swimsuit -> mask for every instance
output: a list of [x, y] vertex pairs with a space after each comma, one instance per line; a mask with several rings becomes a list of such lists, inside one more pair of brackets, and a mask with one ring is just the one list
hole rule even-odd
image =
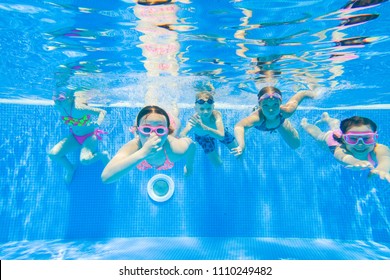
[[139, 170], [144, 171], [148, 169], [154, 168], [158, 170], [166, 170], [171, 169], [174, 165], [174, 163], [170, 161], [166, 153], [166, 151], [164, 148], [164, 154], [165, 152], [166, 159], [162, 165], [155, 167], [151, 165], [145, 160], [144, 160], [141, 162], [136, 166]]
[[79, 144], [82, 145], [85, 141], [87, 139], [91, 136], [94, 135], [96, 136], [98, 140], [102, 140], [102, 139], [101, 135], [104, 134], [108, 134], [108, 133], [100, 129], [96, 128], [94, 131], [84, 135], [78, 135], [74, 134], [71, 128], [70, 127], [70, 131], [71, 133]]
[[107, 134], [107, 132], [97, 128], [92, 132], [88, 133], [84, 135], [77, 135], [73, 132], [72, 127], [73, 126], [84, 126], [88, 125], [91, 121], [91, 116], [89, 115], [84, 115], [83, 117], [79, 118], [75, 118], [71, 116], [72, 111], [72, 107], [69, 115], [68, 113], [68, 116], [62, 116], [61, 118], [64, 124], [68, 125], [71, 133], [79, 144], [82, 145], [86, 140], [87, 139], [93, 135], [95, 135], [96, 136], [98, 140], [102, 140], [101, 134]]
[[276, 128], [277, 129], [281, 126], [282, 126], [285, 120], [285, 119], [282, 114], [283, 113], [279, 113], [279, 116], [280, 122], [278, 126], [274, 128], [267, 128], [266, 125], [266, 119], [264, 119], [262, 123], [259, 125], [253, 127], [261, 131], [268, 131], [271, 132], [269, 133], [276, 132]]
[[71, 116], [62, 116], [61, 118], [64, 124], [71, 126], [84, 126], [90, 123], [91, 119], [90, 115], [86, 115], [81, 118], [74, 118]]
[[[216, 143], [216, 139], [215, 138], [208, 135], [201, 136], [196, 134], [195, 135], [195, 141], [199, 143], [203, 149], [206, 154], [207, 154], [215, 150]], [[235, 140], [234, 136], [230, 133], [228, 131], [226, 127], [225, 129], [225, 135], [223, 139], [218, 141], [226, 145], [227, 145], [231, 143]]]

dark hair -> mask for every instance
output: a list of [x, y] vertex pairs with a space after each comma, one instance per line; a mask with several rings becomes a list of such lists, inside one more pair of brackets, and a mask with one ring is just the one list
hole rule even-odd
[[259, 92], [257, 96], [258, 98], [259, 99], [262, 95], [267, 94], [276, 93], [282, 96], [282, 94], [280, 90], [275, 87], [271, 86], [266, 86], [268, 87], [263, 87]]
[[172, 0], [138, 0], [137, 3], [137, 4], [149, 6], [150, 5], [155, 5], [168, 4], [172, 2]]
[[138, 127], [142, 118], [147, 115], [154, 113], [162, 115], [166, 118], [167, 122], [167, 126], [169, 130], [169, 134], [173, 133], [174, 129], [171, 126], [170, 122], [170, 118], [168, 114], [165, 110], [160, 107], [152, 105], [150, 106], [146, 106], [140, 110], [140, 111], [137, 116], [136, 122], [136, 126]]
[[[376, 132], [377, 130], [377, 126], [375, 122], [374, 122], [370, 119], [364, 117], [355, 116], [348, 118], [341, 121], [340, 125], [340, 129], [344, 135], [352, 126], [360, 126], [367, 125], [371, 128], [373, 132]], [[333, 138], [337, 141], [341, 143], [342, 141], [341, 137], [336, 137], [338, 136], [333, 135]]]
[[354, 116], [349, 118], [348, 118], [341, 121], [340, 126], [340, 130], [344, 133], [345, 133], [353, 126], [360, 126], [367, 125], [375, 132], [377, 131], [377, 127], [376, 123], [369, 119], [364, 117]]

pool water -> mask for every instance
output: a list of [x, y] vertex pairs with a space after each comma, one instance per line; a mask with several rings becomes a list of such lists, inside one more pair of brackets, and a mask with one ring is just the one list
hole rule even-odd
[[[353, 172], [343, 168], [333, 160], [329, 152], [320, 148], [298, 125], [302, 116], [314, 121], [320, 117], [321, 110], [300, 110], [290, 119], [300, 132], [302, 147], [295, 151], [289, 149], [278, 135], [249, 130], [246, 154], [241, 160], [235, 159], [223, 145], [219, 147], [224, 164], [220, 168], [212, 166], [201, 149], [197, 149], [194, 173], [191, 177], [183, 177], [183, 162], [177, 163], [173, 169], [159, 172], [152, 170], [131, 172], [114, 184], [105, 185], [99, 180], [103, 167], [101, 163], [85, 166], [79, 164], [73, 181], [68, 187], [63, 181], [63, 169], [46, 157], [46, 152], [63, 136], [68, 133], [59, 121], [54, 121], [57, 113], [51, 106], [6, 105], [0, 105], [4, 116], [13, 127], [1, 126], [3, 145], [1, 177], [0, 258], [5, 259], [386, 259], [390, 257], [389, 205], [388, 184], [376, 178], [368, 179], [366, 172]], [[110, 132], [99, 145], [113, 154], [133, 136], [127, 130], [139, 108], [108, 108], [108, 120], [102, 128]], [[172, 177], [175, 184], [175, 192], [167, 202], [154, 202], [147, 194], [147, 183], [157, 172]], [[387, 144], [381, 135], [389, 135], [389, 115], [386, 110], [328, 111], [333, 116], [341, 118], [356, 114], [378, 120], [380, 140]], [[233, 127], [234, 122], [249, 113], [243, 110], [221, 109], [227, 127]], [[180, 115], [184, 120], [192, 114], [192, 109], [182, 109]], [[74, 162], [78, 162], [77, 151], [69, 157]]]
[[[390, 10], [387, 0], [268, 1], [240, 0], [229, 1], [185, 0], [168, 1], [163, 5], [143, 5], [134, 0], [101, 1], [89, 0], [13, 0], [0, 3], [0, 38], [1, 54], [0, 107], [2, 122], [0, 130], [0, 259], [390, 259], [390, 213], [389, 184], [363, 172], [353, 172], [340, 166], [328, 151], [321, 148], [298, 126], [303, 117], [314, 123], [324, 111], [340, 119], [356, 115], [367, 116], [379, 125], [379, 142], [390, 146], [389, 42]], [[108, 113], [101, 127], [108, 133], [100, 143], [100, 148], [114, 155], [122, 145], [133, 138], [129, 130], [140, 108], [147, 104], [178, 106], [183, 124], [193, 112], [194, 94], [204, 90], [214, 92], [217, 109], [222, 112], [225, 125], [232, 131], [237, 121], [248, 115], [257, 102], [257, 93], [263, 86], [277, 86], [283, 93], [284, 102], [299, 90], [310, 89], [319, 94], [315, 100], [305, 100], [290, 120], [300, 133], [302, 145], [298, 150], [290, 150], [278, 134], [262, 133], [253, 129], [247, 132], [247, 150], [241, 159], [234, 158], [224, 146], [217, 146], [224, 164], [219, 168], [213, 166], [200, 148], [197, 149], [193, 176], [183, 176], [184, 162], [177, 162], [172, 170], [132, 171], [114, 184], [105, 185], [100, 181], [103, 164], [80, 165], [77, 151], [68, 155], [78, 168], [70, 186], [63, 183], [64, 169], [47, 157], [49, 149], [68, 134], [53, 106], [52, 93], [84, 91], [90, 105], [104, 108]], [[153, 201], [148, 194], [148, 181], [158, 173], [171, 177], [175, 187], [173, 196], [164, 202]], [[162, 186], [156, 190], [159, 197], [165, 190]]]

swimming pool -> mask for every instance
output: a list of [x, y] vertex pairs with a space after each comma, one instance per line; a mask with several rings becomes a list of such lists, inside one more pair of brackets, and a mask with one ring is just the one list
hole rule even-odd
[[[170, 176], [175, 182], [175, 193], [171, 199], [164, 203], [155, 202], [148, 197], [146, 187], [148, 181], [157, 171], [132, 172], [116, 183], [108, 185], [101, 184], [100, 175], [103, 167], [100, 163], [89, 166], [79, 165], [73, 183], [67, 187], [63, 182], [61, 169], [46, 157], [47, 147], [56, 143], [58, 134], [67, 133], [60, 122], [46, 122], [47, 117], [54, 117], [52, 107], [45, 106], [2, 105], [2, 112], [10, 118], [11, 123], [19, 124], [20, 128], [3, 131], [6, 168], [2, 176], [1, 257], [5, 259], [87, 258], [181, 259], [185, 258], [226, 259], [254, 259], [258, 258], [275, 259], [387, 259], [390, 255], [389, 211], [388, 207], [389, 199], [384, 190], [387, 184], [378, 179], [366, 180], [367, 173], [350, 172], [334, 162], [329, 151], [319, 152], [319, 146], [302, 132], [302, 147], [294, 152], [274, 134], [259, 137], [249, 132], [248, 154], [241, 160], [237, 160], [222, 146], [223, 168], [213, 167], [201, 151], [197, 151], [194, 175], [188, 179], [183, 176], [183, 164], [178, 164], [172, 171], [159, 172]], [[122, 129], [137, 112], [137, 108], [109, 108], [108, 130], [112, 129], [102, 144], [112, 155], [131, 135]], [[385, 110], [331, 111], [334, 115], [342, 117], [346, 114], [358, 113], [388, 122], [389, 116]], [[225, 110], [227, 127], [233, 125], [232, 121], [246, 114], [241, 110]], [[315, 118], [319, 111], [300, 110], [294, 120], [298, 121], [303, 116]], [[379, 134], [387, 135], [390, 128], [382, 126]], [[181, 112], [184, 118], [192, 112], [188, 109]], [[39, 137], [35, 135], [35, 127], [40, 127]], [[21, 110], [27, 121], [19, 119]], [[76, 152], [72, 161], [77, 162]], [[35, 126], [25, 125], [28, 121]]]
[[[273, 1], [256, 8], [253, 1], [231, 1], [221, 8], [212, 2], [178, 3], [174, 10], [180, 18], [174, 19], [177, 34], [158, 34], [158, 39], [173, 52], [171, 56], [154, 47], [147, 12], [137, 11], [132, 1], [119, 1], [113, 4], [72, 1], [54, 1], [44, 4], [39, 1], [0, 4], [1, 13], [11, 17], [2, 33], [2, 43], [6, 51], [2, 68], [7, 78], [2, 81], [0, 110], [5, 121], [1, 127], [0, 216], [0, 259], [390, 259], [390, 202], [385, 183], [375, 178], [368, 180], [367, 173], [351, 172], [336, 163], [329, 152], [323, 150], [298, 126], [303, 116], [314, 122], [324, 110], [340, 118], [356, 115], [368, 116], [379, 124], [380, 143], [389, 145], [389, 82], [386, 78], [388, 57], [388, 3], [352, 10], [348, 15], [340, 13], [338, 1], [320, 1], [314, 4], [298, 4], [293, 1]], [[305, 102], [290, 120], [301, 134], [302, 147], [295, 151], [290, 150], [277, 134], [248, 132], [247, 154], [240, 160], [235, 159], [224, 146], [218, 146], [225, 164], [220, 168], [212, 166], [201, 150], [197, 150], [194, 174], [188, 178], [183, 176], [183, 163], [176, 164], [175, 168], [161, 173], [170, 176], [175, 183], [175, 194], [165, 203], [152, 202], [147, 193], [147, 182], [157, 171], [131, 172], [116, 183], [104, 186], [99, 177], [104, 167], [99, 163], [88, 166], [79, 165], [72, 183], [68, 187], [63, 181], [63, 170], [47, 157], [47, 150], [68, 133], [51, 105], [50, 98], [56, 87], [97, 89], [91, 93], [94, 106], [104, 107], [109, 112], [102, 126], [109, 133], [99, 145], [112, 155], [132, 136], [128, 131], [140, 107], [150, 98], [166, 103], [175, 102], [179, 104], [181, 120], [186, 120], [192, 112], [193, 97], [197, 89], [213, 84], [218, 105], [223, 114], [226, 126], [232, 128], [237, 121], [248, 115], [256, 101], [256, 88], [274, 82], [290, 95], [294, 87], [305, 88], [309, 83], [318, 84], [326, 92], [322, 98]], [[275, 72], [283, 72], [270, 80], [257, 69], [257, 75], [250, 72], [256, 66], [252, 59], [258, 57], [273, 57], [280, 57], [269, 66]], [[341, 38], [355, 38], [358, 33], [376, 40], [348, 46], [331, 44]], [[363, 24], [339, 26], [342, 21], [360, 14], [381, 15]], [[291, 10], [281, 19], [271, 12], [264, 20], [260, 13], [269, 9]], [[334, 57], [346, 56], [344, 61], [328, 59], [330, 54]], [[75, 152], [70, 159], [76, 163], [78, 159]], [[321, 7], [322, 11], [306, 12]], [[316, 33], [319, 41], [310, 38]], [[308, 32], [301, 31], [312, 24]]]

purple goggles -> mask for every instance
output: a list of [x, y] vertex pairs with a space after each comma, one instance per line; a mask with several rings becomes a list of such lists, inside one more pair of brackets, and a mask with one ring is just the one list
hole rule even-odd
[[282, 96], [279, 94], [274, 92], [272, 93], [267, 93], [262, 95], [258, 100], [260, 102], [266, 99], [275, 98], [280, 100], [281, 102], [282, 100]]

